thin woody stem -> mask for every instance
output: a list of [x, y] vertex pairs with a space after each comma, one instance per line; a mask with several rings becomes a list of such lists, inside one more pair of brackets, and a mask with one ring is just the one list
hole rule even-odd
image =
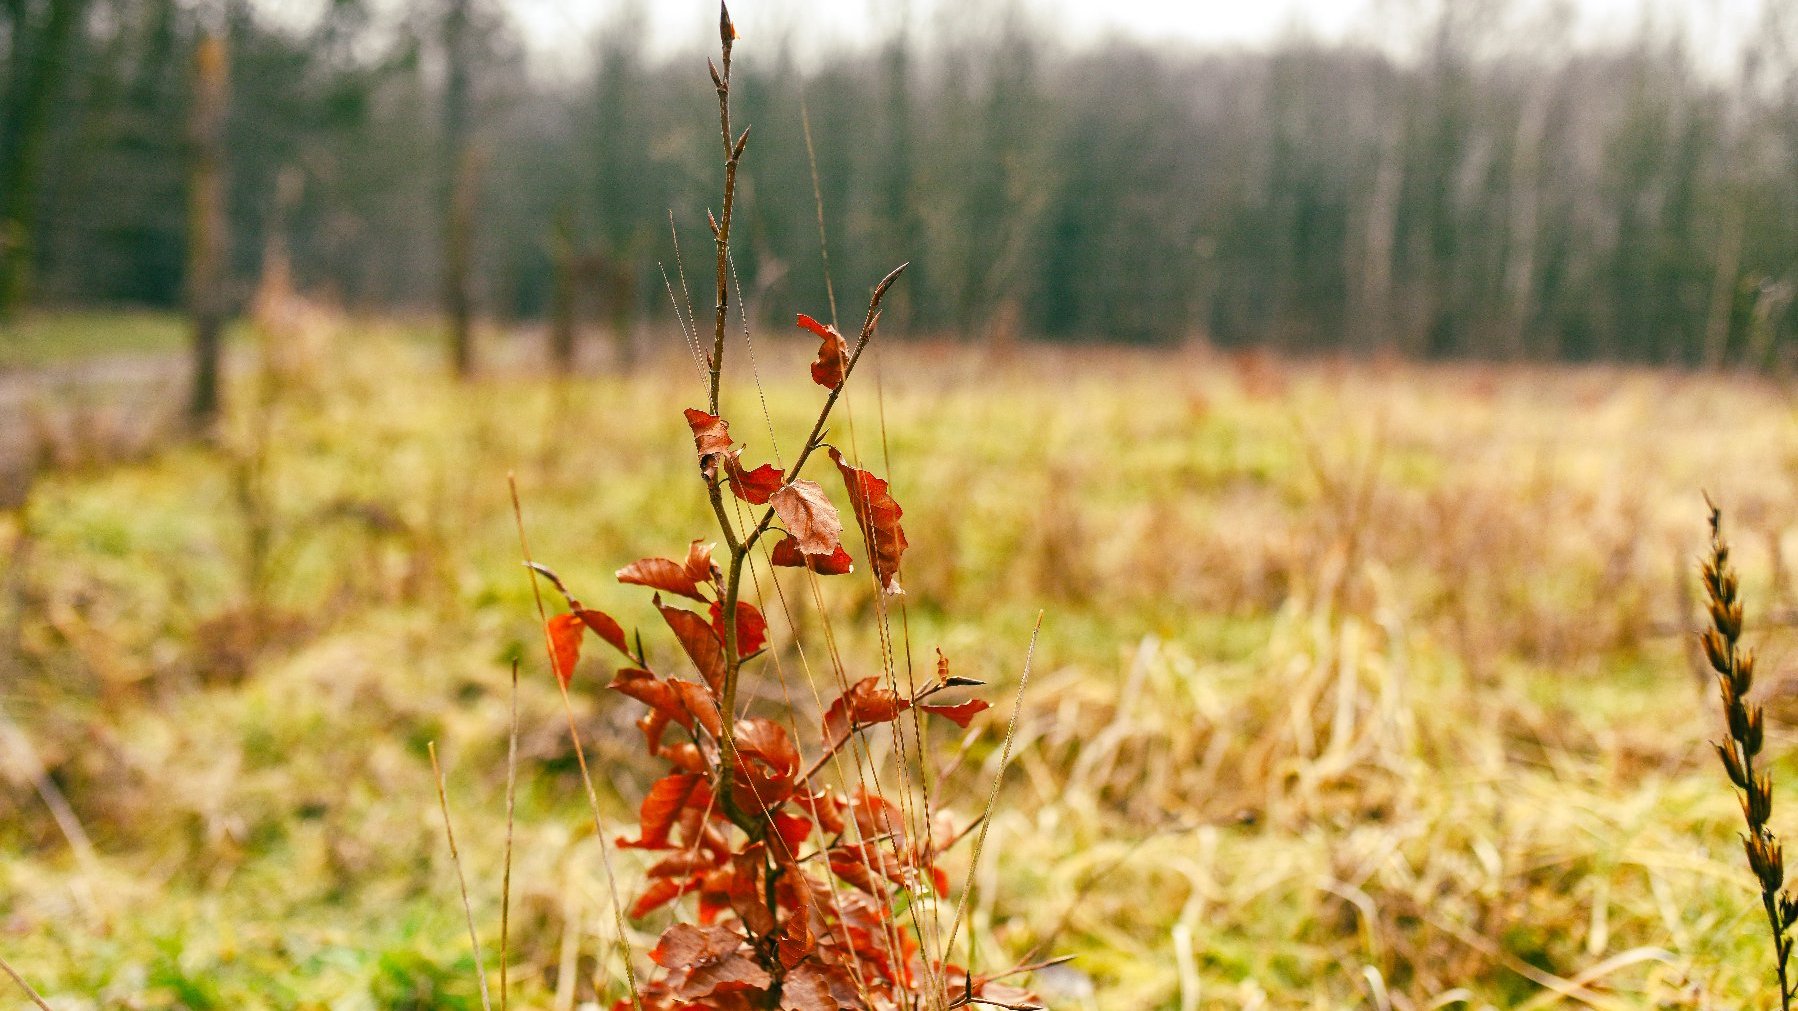
[[[738, 608], [744, 564], [751, 549], [771, 525], [776, 512], [770, 505], [751, 532], [739, 538], [730, 524], [722, 502], [720, 480], [708, 478], [708, 492], [731, 553], [721, 610], [726, 668], [721, 695], [722, 757], [717, 791], [722, 809], [732, 821], [757, 840], [765, 835], [766, 825], [737, 808], [725, 775], [738, 766], [734, 724], [741, 662], [738, 647]], [[821, 444], [829, 417], [875, 330], [881, 301], [908, 264], [901, 264], [881, 280], [872, 293], [864, 322], [845, 366], [843, 379], [829, 393], [798, 457], [784, 476], [787, 484], [797, 480], [805, 463]], [[716, 368], [714, 372], [714, 403], [716, 399]]]
[[731, 57], [736, 33], [726, 5], [720, 3], [721, 70], [712, 66], [712, 77], [719, 102], [720, 125], [725, 164], [723, 194], [720, 216], [713, 224], [716, 252], [716, 291], [714, 343], [709, 365], [709, 412], [718, 415], [729, 296], [728, 274], [729, 240], [733, 215], [737, 170], [748, 139], [747, 129], [734, 142], [730, 102]]

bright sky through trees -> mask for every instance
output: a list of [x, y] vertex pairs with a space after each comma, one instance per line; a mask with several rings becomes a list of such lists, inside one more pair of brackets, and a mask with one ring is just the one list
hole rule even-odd
[[[1442, 0], [1174, 0], [1021, 0], [1014, 6], [1045, 24], [1057, 25], [1070, 41], [1089, 41], [1115, 33], [1145, 39], [1213, 46], [1258, 46], [1300, 32], [1331, 40], [1350, 38], [1384, 41], [1391, 33], [1415, 38], [1411, 27], [1434, 18]], [[1524, 36], [1564, 19], [1571, 21], [1573, 37], [1585, 45], [1627, 40], [1645, 23], [1659, 29], [1678, 28], [1702, 54], [1733, 53], [1743, 37], [1760, 26], [1765, 0], [1511, 0], [1486, 4], [1488, 9], [1507, 11], [1500, 23]], [[1000, 20], [1009, 4], [998, 0], [915, 0], [909, 4], [892, 0], [738, 0], [732, 12], [743, 32], [778, 38], [790, 35], [804, 47], [826, 48], [846, 43], [865, 31], [884, 36], [907, 8], [915, 26]], [[590, 31], [627, 5], [619, 0], [574, 3], [569, 0], [509, 0], [508, 4], [534, 48], [559, 55], [582, 46]], [[716, 14], [709, 0], [641, 3], [658, 44], [669, 45], [699, 37]]]

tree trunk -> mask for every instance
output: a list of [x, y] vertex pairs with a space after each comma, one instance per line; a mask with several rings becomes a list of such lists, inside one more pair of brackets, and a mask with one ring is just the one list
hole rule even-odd
[[223, 199], [223, 130], [227, 96], [226, 46], [221, 36], [207, 35], [200, 39], [194, 55], [194, 90], [189, 139], [189, 206], [187, 292], [193, 339], [193, 380], [189, 419], [196, 429], [204, 429], [214, 421], [220, 409], [220, 365], [225, 308], [224, 287], [226, 220]]
[[476, 165], [468, 139], [472, 83], [468, 56], [469, 0], [448, 0], [443, 30], [447, 75], [442, 109], [444, 248], [443, 299], [447, 321], [452, 367], [458, 378], [471, 375], [474, 366], [471, 330], [471, 301], [469, 290]]
[[574, 371], [577, 327], [575, 261], [571, 226], [567, 213], [558, 216], [552, 242], [553, 281], [550, 344], [552, 364], [558, 375], [567, 376]]
[[8, 77], [0, 94], [0, 319], [6, 318], [26, 300], [35, 248], [35, 212], [44, 145], [51, 119], [51, 104], [68, 64], [68, 50], [80, 22], [84, 0], [49, 0], [41, 26], [31, 25], [27, 4], [9, 6], [12, 51]]
[[1514, 142], [1510, 184], [1508, 249], [1506, 253], [1504, 283], [1506, 297], [1505, 346], [1502, 350], [1507, 358], [1520, 359], [1527, 356], [1534, 305], [1535, 260], [1540, 202], [1540, 174], [1541, 150], [1551, 96], [1546, 86], [1535, 90], [1528, 100], [1520, 118]]
[[608, 272], [612, 335], [614, 344], [616, 370], [622, 373], [628, 373], [635, 368], [635, 350], [636, 289], [637, 277], [634, 262], [627, 258], [611, 260]]

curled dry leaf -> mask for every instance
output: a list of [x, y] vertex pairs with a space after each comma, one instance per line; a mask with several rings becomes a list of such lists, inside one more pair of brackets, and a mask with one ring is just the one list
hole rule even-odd
[[841, 548], [842, 523], [835, 507], [818, 484], [808, 480], [798, 480], [784, 485], [770, 496], [770, 503], [800, 552], [805, 555], [831, 557]]
[[804, 567], [821, 575], [842, 575], [853, 571], [852, 558], [840, 544], [831, 555], [806, 555], [799, 550], [797, 541], [789, 535], [777, 542], [771, 553], [771, 563], [776, 566], [791, 567]]
[[729, 434], [729, 423], [722, 418], [697, 409], [685, 409], [684, 414], [692, 431], [701, 468], [709, 477], [716, 471], [718, 458], [731, 448], [732, 440]]
[[716, 691], [722, 684], [727, 668], [723, 643], [711, 624], [697, 613], [680, 608], [663, 606], [658, 599], [656, 606], [694, 664], [706, 681]]
[[580, 617], [572, 613], [563, 613], [552, 616], [547, 623], [547, 630], [550, 643], [553, 670], [563, 688], [567, 688], [580, 655], [585, 625]]
[[644, 586], [701, 601], [708, 599], [698, 591], [700, 580], [695, 578], [689, 565], [664, 558], [657, 557], [641, 559], [617, 571], [616, 578], [622, 583]]
[[845, 482], [852, 508], [870, 552], [870, 560], [877, 578], [887, 593], [896, 594], [902, 592], [899, 580], [900, 562], [908, 543], [900, 521], [903, 511], [890, 493], [888, 482], [867, 471], [847, 465], [837, 448], [832, 447], [829, 452]]
[[798, 314], [797, 325], [819, 336], [822, 341], [817, 360], [811, 365], [811, 375], [817, 384], [833, 391], [839, 388], [847, 376], [848, 348], [844, 339], [834, 326], [826, 325], [804, 314]]
[[[747, 601], [738, 601], [737, 606], [737, 642], [739, 657], [746, 657], [763, 649], [767, 641], [767, 623], [760, 610]], [[710, 604], [711, 625], [721, 643], [725, 638], [722, 605], [715, 601]]]

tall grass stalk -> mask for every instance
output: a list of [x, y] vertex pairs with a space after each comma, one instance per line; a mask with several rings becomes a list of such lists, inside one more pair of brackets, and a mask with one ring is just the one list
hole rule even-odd
[[1774, 949], [1774, 963], [1782, 1011], [1790, 1010], [1793, 994], [1788, 971], [1793, 946], [1791, 928], [1798, 915], [1798, 900], [1784, 891], [1783, 847], [1770, 825], [1773, 800], [1771, 773], [1755, 766], [1764, 745], [1763, 707], [1747, 699], [1753, 685], [1755, 656], [1752, 651], [1741, 646], [1744, 619], [1738, 576], [1731, 562], [1728, 544], [1723, 538], [1721, 511], [1709, 501], [1710, 549], [1700, 568], [1711, 624], [1699, 634], [1703, 651], [1717, 677], [1728, 737], [1714, 745], [1729, 778], [1737, 789], [1747, 829], [1743, 842], [1748, 863], [1758, 883]]

